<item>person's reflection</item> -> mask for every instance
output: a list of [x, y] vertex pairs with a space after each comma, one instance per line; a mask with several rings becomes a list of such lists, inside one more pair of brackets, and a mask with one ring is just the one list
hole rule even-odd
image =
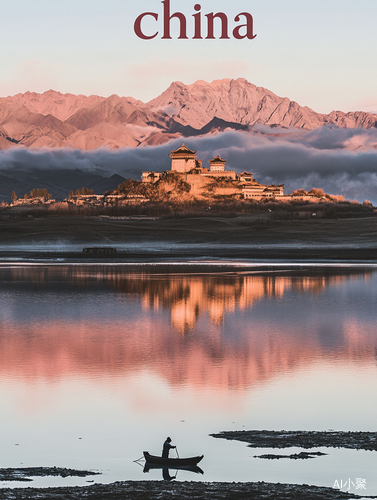
[[176, 476], [170, 476], [169, 469], [168, 467], [163, 467], [162, 470], [162, 475], [164, 480], [166, 481], [170, 481], [176, 479]]

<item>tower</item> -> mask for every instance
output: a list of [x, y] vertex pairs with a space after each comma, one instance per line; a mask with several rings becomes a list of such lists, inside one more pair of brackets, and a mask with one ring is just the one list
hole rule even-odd
[[209, 160], [210, 166], [210, 171], [213, 172], [225, 171], [225, 166], [226, 160], [222, 159], [217, 155], [216, 157], [215, 157], [211, 160]]
[[198, 167], [198, 162], [196, 159], [196, 151], [192, 151], [187, 148], [183, 142], [181, 147], [174, 151], [172, 150], [170, 155], [169, 155], [172, 159], [171, 170], [183, 173], [188, 172], [192, 169]]

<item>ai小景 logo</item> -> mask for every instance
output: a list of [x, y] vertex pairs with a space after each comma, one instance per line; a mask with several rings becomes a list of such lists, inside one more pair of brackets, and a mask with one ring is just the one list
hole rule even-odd
[[339, 480], [341, 481], [335, 480], [333, 487], [333, 488], [341, 490], [348, 491], [352, 488], [356, 490], [366, 490], [366, 479], [360, 478], [356, 478], [354, 483], [349, 477], [347, 480]]

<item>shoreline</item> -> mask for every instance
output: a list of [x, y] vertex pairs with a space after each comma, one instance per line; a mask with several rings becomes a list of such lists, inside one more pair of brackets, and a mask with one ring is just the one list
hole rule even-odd
[[94, 255], [86, 254], [82, 251], [62, 250], [56, 247], [44, 250], [40, 249], [26, 249], [21, 244], [18, 249], [13, 246], [8, 250], [5, 246], [0, 247], [0, 263], [10, 261], [40, 262], [59, 261], [67, 263], [91, 263], [95, 264], [110, 263], [116, 264], [121, 263], [129, 264], [143, 262], [148, 263], [175, 262], [184, 264], [188, 262], [202, 263], [203, 261], [215, 263], [223, 261], [232, 262], [243, 262], [247, 265], [270, 264], [282, 264], [286, 265], [303, 263], [304, 265], [311, 263], [335, 265], [343, 263], [356, 264], [377, 264], [377, 245], [373, 247], [354, 248], [350, 247], [317, 247], [291, 248], [281, 245], [276, 245], [272, 247], [253, 247], [241, 245], [236, 245], [220, 247], [210, 247], [204, 244], [196, 247], [168, 247], [157, 246], [137, 249], [131, 248], [117, 250], [115, 254]]
[[[302, 261], [306, 263], [311, 261], [329, 263], [353, 262], [357, 263], [377, 263], [377, 216], [364, 218], [308, 220], [304, 221], [290, 220], [275, 221], [265, 224], [253, 215], [239, 215], [235, 217], [196, 217], [177, 219], [116, 219], [79, 216], [75, 217], [17, 218], [0, 218], [0, 260], [18, 260], [33, 261], [61, 259], [68, 263], [76, 261], [98, 263], [105, 262], [130, 262], [172, 260], [230, 259], [234, 260], [292, 262]], [[117, 254], [92, 255], [83, 253], [83, 247], [114, 248]]]
[[90, 258], [85, 260], [76, 254], [69, 257], [56, 253], [51, 254], [35, 253], [9, 254], [3, 255], [0, 251], [0, 269], [8, 269], [12, 267], [47, 267], [82, 266], [86, 267], [121, 268], [130, 273], [137, 273], [177, 275], [185, 274], [198, 275], [245, 275], [272, 274], [276, 275], [290, 273], [297, 274], [314, 275], [320, 272], [339, 274], [355, 271], [372, 270], [377, 267], [377, 260], [371, 259], [348, 260], [312, 259], [305, 260], [273, 259], [223, 258], [216, 258], [192, 256], [184, 258], [166, 256], [158, 258], [149, 258], [140, 255], [136, 258], [114, 259], [105, 258], [101, 259]]
[[196, 482], [134, 481], [122, 481], [106, 485], [101, 484], [79, 487], [31, 488], [0, 489], [0, 500], [79, 500], [83, 499], [92, 500], [154, 500], [158, 499], [203, 500], [209, 499], [218, 500], [296, 500], [300, 498], [307, 500], [339, 500], [369, 498], [377, 498], [376, 496], [363, 495], [362, 496], [334, 488], [306, 485], [257, 482], [242, 483]]

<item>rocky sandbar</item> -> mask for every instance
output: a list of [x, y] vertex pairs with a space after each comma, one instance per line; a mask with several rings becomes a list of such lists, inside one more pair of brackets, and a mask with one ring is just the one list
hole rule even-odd
[[59, 476], [62, 477], [76, 476], [74, 477], [84, 477], [88, 476], [99, 475], [100, 472], [56, 467], [31, 467], [27, 468], [0, 468], [0, 480], [5, 481], [32, 481], [31, 477]]
[[354, 432], [332, 431], [289, 431], [283, 430], [279, 431], [257, 430], [245, 430], [241, 431], [224, 431], [210, 435], [214, 437], [247, 442], [249, 447], [256, 448], [281, 448], [298, 447], [307, 449], [317, 447], [325, 447], [355, 449], [377, 451], [377, 432], [366, 432], [358, 431]]

